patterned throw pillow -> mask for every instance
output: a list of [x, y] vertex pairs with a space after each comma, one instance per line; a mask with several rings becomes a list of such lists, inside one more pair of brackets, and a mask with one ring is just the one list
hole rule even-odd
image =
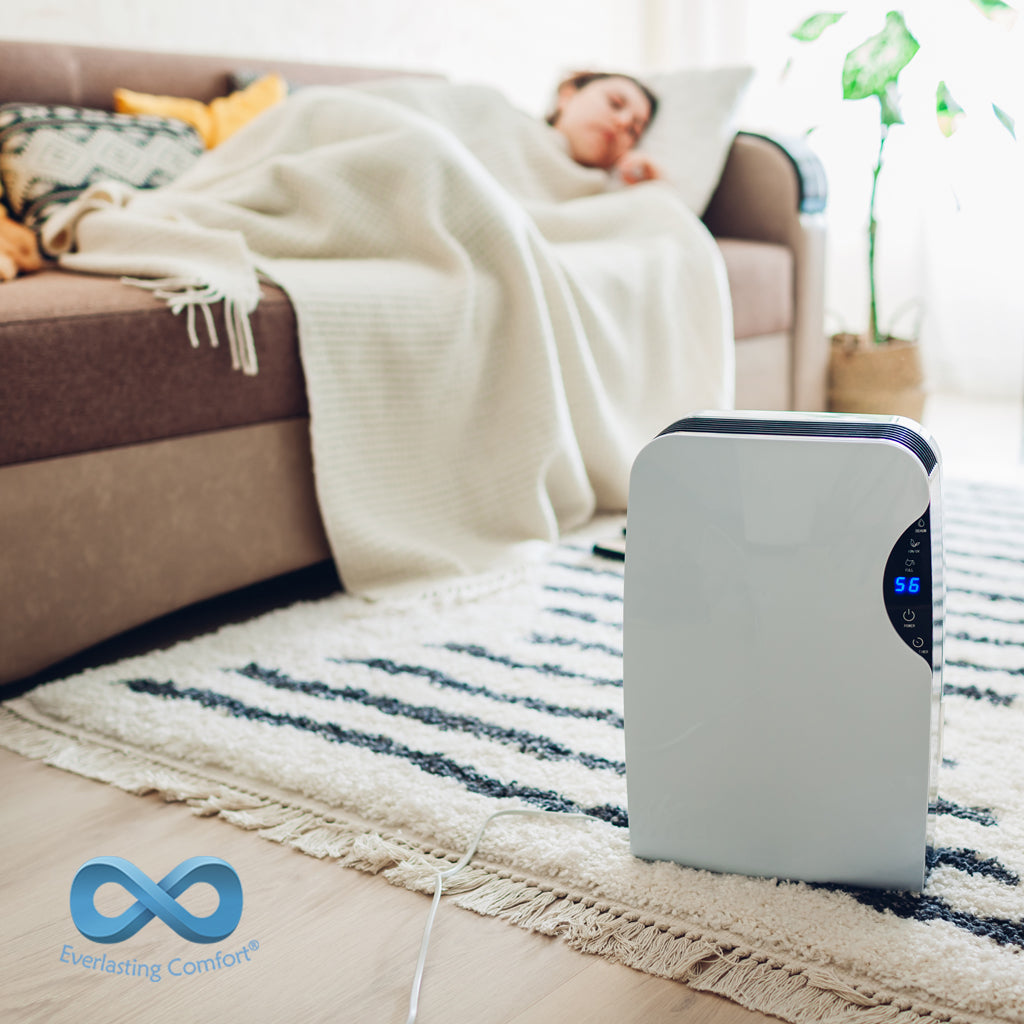
[[152, 116], [129, 116], [88, 108], [20, 103], [0, 104], [0, 180], [3, 186], [4, 200], [13, 216], [38, 232], [46, 218], [59, 206], [73, 200], [89, 185], [100, 180], [114, 180], [144, 189], [169, 184], [196, 160], [205, 147], [196, 129], [184, 122]]

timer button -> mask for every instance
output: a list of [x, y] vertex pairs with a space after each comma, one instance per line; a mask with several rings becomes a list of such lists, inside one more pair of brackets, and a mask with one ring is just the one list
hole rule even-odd
[[912, 646], [917, 649], [924, 647], [924, 642], [923, 638], [919, 637], [915, 637], [912, 642]]

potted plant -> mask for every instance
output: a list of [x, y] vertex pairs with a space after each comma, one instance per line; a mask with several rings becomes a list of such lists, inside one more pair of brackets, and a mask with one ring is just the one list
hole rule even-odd
[[[841, 71], [843, 101], [878, 100], [879, 140], [874, 162], [867, 219], [867, 271], [869, 291], [868, 330], [862, 336], [846, 332], [833, 336], [829, 372], [829, 407], [834, 411], [898, 414], [920, 420], [924, 404], [923, 373], [918, 338], [896, 338], [880, 325], [877, 258], [878, 224], [876, 216], [879, 177], [885, 164], [886, 146], [892, 127], [905, 123], [901, 109], [900, 76], [922, 47], [902, 11], [889, 10], [880, 30], [864, 39], [845, 54]], [[939, 130], [948, 138], [956, 131], [965, 113], [943, 78], [935, 84], [935, 116]], [[790, 35], [800, 43], [813, 43], [844, 18], [846, 12], [821, 12], [806, 18]], [[982, 16], [1004, 26], [1011, 24], [1017, 13], [1005, 0], [965, 0]], [[992, 114], [1014, 136], [1014, 121], [1005, 109], [992, 102]], [[941, 6], [933, 3], [921, 7], [919, 17], [942, 18]]]

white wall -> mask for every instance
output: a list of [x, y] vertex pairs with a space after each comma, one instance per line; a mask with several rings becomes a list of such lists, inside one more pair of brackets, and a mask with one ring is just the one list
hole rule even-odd
[[5, 22], [3, 33], [9, 39], [42, 40], [172, 51], [363, 64], [440, 71], [455, 79], [487, 83], [502, 89], [512, 100], [530, 112], [545, 113], [556, 83], [568, 71], [594, 67], [639, 71], [643, 65], [648, 0], [325, 0], [100, 0], [33, 0]]

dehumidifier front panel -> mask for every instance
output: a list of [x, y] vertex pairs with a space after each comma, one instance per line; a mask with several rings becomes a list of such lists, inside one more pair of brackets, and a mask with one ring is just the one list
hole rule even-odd
[[897, 630], [882, 595], [886, 572], [902, 537], [927, 522], [930, 497], [928, 474], [910, 451], [889, 442], [786, 437], [674, 434], [661, 436], [645, 448], [634, 465], [629, 499], [625, 597], [624, 664], [628, 804], [632, 850], [638, 855], [717, 870], [818, 881], [917, 888], [922, 882], [931, 742], [932, 669]]

